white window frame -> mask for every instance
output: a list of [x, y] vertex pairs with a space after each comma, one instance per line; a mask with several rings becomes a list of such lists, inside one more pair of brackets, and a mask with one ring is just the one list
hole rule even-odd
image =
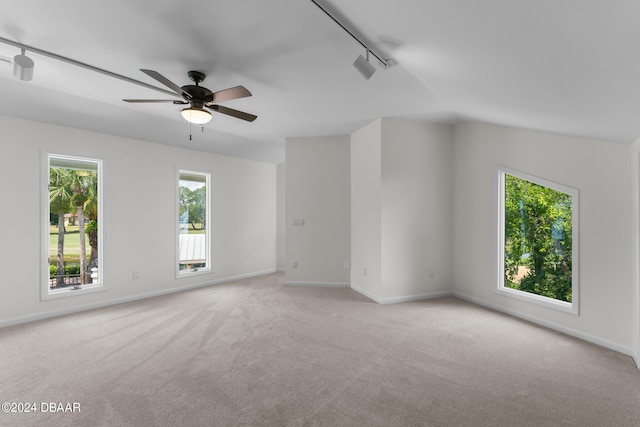
[[[177, 168], [176, 173], [175, 214], [176, 237], [175, 248], [175, 260], [176, 278], [182, 278], [197, 275], [207, 274], [212, 272], [211, 251], [212, 226], [211, 217], [211, 174], [208, 172]], [[205, 246], [205, 260], [206, 266], [198, 268], [194, 270], [180, 270], [180, 217], [179, 198], [180, 178], [182, 174], [188, 174], [201, 175], [205, 177], [206, 195], [206, 210], [205, 219], [206, 223]]]
[[[40, 295], [42, 300], [51, 300], [90, 293], [106, 291], [104, 270], [105, 272], [104, 229], [105, 220], [104, 213], [104, 197], [103, 184], [104, 180], [103, 161], [100, 159], [61, 154], [43, 151], [41, 163], [41, 255], [41, 290]], [[50, 270], [49, 266], [50, 236], [50, 211], [49, 194], [50, 164], [52, 158], [96, 163], [97, 167], [98, 181], [98, 250], [99, 258], [98, 279], [96, 283], [82, 285], [78, 288], [71, 287], [62, 289], [50, 289]]]
[[[574, 188], [502, 166], [497, 166], [498, 193], [498, 282], [497, 293], [510, 297], [572, 314], [579, 315], [579, 191]], [[568, 302], [506, 287], [504, 283], [505, 229], [505, 174], [507, 174], [572, 196], [572, 301]]]

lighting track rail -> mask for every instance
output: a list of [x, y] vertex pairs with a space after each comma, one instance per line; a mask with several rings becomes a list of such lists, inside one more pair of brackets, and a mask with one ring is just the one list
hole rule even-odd
[[170, 95], [175, 95], [175, 93], [119, 74], [97, 67], [63, 56], [24, 44], [8, 39], [0, 37], [0, 42], [31, 52], [57, 60], [98, 73], [134, 84]]
[[361, 33], [350, 23], [337, 12], [333, 10], [327, 5], [321, 5], [322, 1], [312, 0], [310, 1], [312, 2], [336, 23], [355, 40], [378, 60], [384, 68], [389, 68], [396, 64], [392, 59], [384, 59], [385, 55], [376, 48], [372, 43], [367, 41]]

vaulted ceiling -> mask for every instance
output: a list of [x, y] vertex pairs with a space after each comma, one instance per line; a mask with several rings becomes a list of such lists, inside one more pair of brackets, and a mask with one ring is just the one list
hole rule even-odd
[[[33, 53], [26, 52], [35, 61], [34, 80], [24, 83], [13, 76], [11, 63], [0, 60], [0, 113], [90, 130], [275, 163], [284, 161], [284, 142], [287, 137], [346, 134], [379, 117], [405, 117], [433, 122], [480, 121], [626, 143], [640, 137], [640, 43], [639, 30], [640, 2], [633, 0], [539, 0], [534, 2], [515, 0], [331, 0], [330, 5], [354, 24], [368, 38], [399, 64], [389, 69], [379, 69], [369, 81], [364, 80], [350, 65], [365, 50], [309, 0], [161, 0], [150, 2], [113, 0], [97, 3], [84, 0], [28, 1], [0, 4], [0, 36], [160, 87], [159, 83], [139, 71], [140, 67], [155, 70], [179, 85], [190, 84], [186, 72], [194, 69], [208, 74], [202, 85], [214, 91], [243, 84], [254, 96], [230, 101], [222, 105], [259, 115], [253, 123], [218, 114], [203, 128], [191, 126], [178, 114], [182, 106], [170, 104], [127, 104], [122, 98], [167, 98], [165, 94]], [[16, 47], [0, 44], [0, 59], [21, 53]]]

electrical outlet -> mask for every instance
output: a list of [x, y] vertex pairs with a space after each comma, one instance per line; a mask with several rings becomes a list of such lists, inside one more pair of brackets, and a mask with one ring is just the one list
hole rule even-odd
[[363, 271], [363, 275], [366, 276], [367, 274], [367, 268], [365, 267]]
[[292, 260], [291, 263], [291, 268], [294, 269], [298, 267], [298, 262], [296, 260]]
[[134, 270], [132, 273], [132, 278], [135, 279], [140, 279], [140, 275], [138, 271]]

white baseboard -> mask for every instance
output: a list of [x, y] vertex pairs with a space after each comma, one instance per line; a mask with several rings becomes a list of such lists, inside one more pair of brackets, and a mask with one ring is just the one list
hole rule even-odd
[[350, 284], [352, 289], [375, 302], [379, 304], [392, 304], [406, 302], [417, 301], [444, 297], [454, 295], [451, 291], [436, 292], [412, 295], [383, 298], [381, 298], [365, 290], [354, 284]]
[[276, 272], [276, 268], [262, 271], [228, 277], [184, 286], [138, 294], [130, 296], [92, 303], [43, 312], [7, 319], [0, 320], [0, 327], [4, 327], [24, 323], [80, 312], [140, 300], [194, 289], [226, 283], [272, 273]]
[[359, 287], [358, 285], [351, 283], [350, 288], [359, 293], [369, 299], [379, 304], [380, 304], [380, 300], [378, 297], [371, 293]]
[[639, 367], [638, 360], [632, 349], [614, 342], [586, 333], [562, 326], [555, 323], [544, 320], [534, 316], [530, 316], [511, 309], [507, 308], [456, 292], [453, 292], [452, 295], [463, 300], [468, 301], [481, 306], [519, 318], [539, 325], [583, 340], [621, 353], [631, 357]]
[[325, 282], [303, 281], [285, 281], [285, 286], [300, 286], [314, 287], [337, 288], [348, 288], [350, 287], [349, 283], [337, 282]]
[[383, 298], [379, 304], [391, 304], [416, 301], [432, 299], [446, 297], [454, 295], [451, 291], [443, 291], [441, 292], [436, 292], [420, 294], [413, 295]]

